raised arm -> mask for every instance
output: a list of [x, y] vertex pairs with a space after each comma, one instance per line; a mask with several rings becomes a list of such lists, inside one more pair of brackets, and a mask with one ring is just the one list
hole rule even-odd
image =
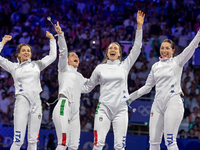
[[142, 30], [142, 26], [144, 22], [144, 20], [145, 14], [139, 10], [137, 13], [137, 28], [134, 44], [130, 52], [130, 53], [126, 59], [125, 59], [123, 63], [124, 63], [124, 66], [128, 72], [130, 69], [137, 59], [141, 51], [142, 43], [142, 34], [143, 34]]
[[46, 37], [50, 39], [50, 50], [49, 55], [46, 56], [40, 60], [36, 61], [36, 62], [39, 66], [41, 71], [42, 70], [46, 68], [46, 67], [50, 65], [54, 60], [55, 62], [55, 60], [57, 56], [56, 41], [54, 37], [50, 32], [46, 31]]
[[[14, 64], [15, 63], [13, 63], [1, 56], [0, 57], [0, 66], [4, 69], [9, 72], [11, 72], [12, 69], [13, 71]], [[0, 43], [0, 53], [6, 43], [12, 39], [12, 36], [8, 35], [5, 35]]]
[[127, 99], [127, 104], [130, 105], [132, 101], [133, 101], [142, 96], [145, 94], [149, 93], [153, 87], [154, 87], [156, 83], [154, 79], [153, 70], [153, 68], [152, 68], [149, 75], [148, 75], [145, 85], [141, 87], [141, 88], [134, 92], [130, 94], [130, 97], [128, 101]]
[[62, 31], [61, 26], [60, 28], [59, 23], [58, 21], [56, 25], [55, 23], [55, 29], [58, 34], [58, 38], [59, 54], [59, 58], [58, 67], [58, 71], [63, 72], [67, 70], [68, 62], [68, 50], [64, 35], [64, 33]]
[[175, 57], [174, 58], [175, 62], [176, 61], [182, 68], [188, 60], [192, 57], [194, 53], [196, 48], [198, 47], [200, 40], [200, 29], [199, 29], [196, 35], [192, 41], [190, 43], [184, 50], [182, 53]]

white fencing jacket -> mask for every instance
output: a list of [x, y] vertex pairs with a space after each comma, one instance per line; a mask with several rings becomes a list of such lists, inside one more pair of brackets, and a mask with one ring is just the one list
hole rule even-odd
[[[56, 58], [57, 54], [56, 44], [56, 40], [54, 39], [50, 39], [50, 53], [42, 59], [37, 61], [31, 61], [31, 59], [28, 60], [20, 64], [21, 63], [13, 63], [1, 56], [0, 57], [0, 66], [11, 74], [14, 80], [15, 91], [15, 95], [24, 95], [30, 102], [31, 103], [35, 103], [36, 99], [41, 91], [42, 91], [40, 80], [40, 72], [53, 62]], [[4, 45], [0, 41], [0, 51], [1, 51]]]
[[59, 97], [63, 96], [68, 99], [71, 104], [72, 113], [78, 112], [80, 104], [81, 90], [83, 85], [86, 81], [87, 79], [82, 76], [83, 75], [76, 71], [78, 69], [72, 66], [68, 65], [68, 51], [66, 43], [64, 36], [64, 33], [60, 34], [58, 34], [58, 39], [59, 53], [58, 72], [59, 90]]
[[187, 61], [191, 58], [195, 51], [195, 50], [198, 46], [200, 39], [200, 32], [198, 32], [194, 39], [191, 42], [184, 50], [182, 53], [175, 57], [167, 58], [160, 58], [160, 61], [154, 64], [146, 81], [146, 84], [138, 90], [134, 92], [129, 96], [132, 101], [145, 94], [149, 93], [154, 85], [155, 85], [156, 94], [155, 97], [154, 102], [157, 103], [160, 108], [164, 108], [169, 99], [174, 95], [183, 93], [182, 92], [181, 85], [181, 78], [183, 67]]
[[130, 69], [137, 59], [141, 51], [142, 41], [142, 30], [137, 30], [136, 32], [136, 36], [135, 41], [130, 53], [127, 58], [123, 61], [121, 63], [118, 59], [114, 61], [112, 61], [108, 60], [107, 63], [98, 65], [93, 72], [89, 80], [88, 80], [83, 88], [83, 92], [89, 92], [98, 84], [100, 84], [100, 96], [99, 101], [103, 104], [109, 109], [111, 113], [115, 114], [119, 109], [119, 107], [123, 107], [122, 106], [123, 101], [125, 105], [125, 100], [128, 96], [129, 99], [129, 96], [127, 86], [127, 80], [128, 74]]

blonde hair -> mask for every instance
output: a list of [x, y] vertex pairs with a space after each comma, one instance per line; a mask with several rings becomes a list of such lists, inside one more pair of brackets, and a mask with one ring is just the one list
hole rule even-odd
[[120, 56], [118, 58], [120, 61], [121, 63], [122, 53], [122, 48], [118, 42], [114, 42], [110, 43], [106, 50], [106, 57], [101, 64], [103, 64], [107, 63], [107, 59], [108, 61], [109, 59], [107, 55], [109, 46], [112, 44], [116, 44], [119, 48]]

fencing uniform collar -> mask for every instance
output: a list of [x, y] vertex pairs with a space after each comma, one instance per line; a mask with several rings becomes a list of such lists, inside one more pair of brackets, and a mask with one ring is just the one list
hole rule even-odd
[[159, 59], [161, 62], [164, 62], [172, 60], [173, 57], [169, 58], [164, 58], [160, 56]]
[[77, 71], [77, 68], [73, 66], [69, 65], [68, 64], [69, 70], [73, 71]]
[[107, 64], [113, 65], [117, 65], [120, 64], [120, 60], [118, 58], [117, 60], [111, 61], [112, 60], [107, 60]]
[[28, 59], [28, 60], [21, 63], [20, 62], [18, 58], [17, 59], [17, 60], [20, 66], [21, 65], [27, 62], [31, 63], [29, 62], [31, 62], [31, 58]]

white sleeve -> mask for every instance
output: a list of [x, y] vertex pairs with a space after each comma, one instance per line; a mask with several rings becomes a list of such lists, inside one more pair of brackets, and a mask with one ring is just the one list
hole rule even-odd
[[37, 63], [41, 71], [42, 70], [46, 68], [46, 67], [50, 65], [54, 60], [55, 62], [55, 60], [57, 56], [56, 41], [55, 39], [50, 39], [50, 50], [49, 55], [46, 56], [40, 60], [36, 61], [36, 65]]
[[191, 58], [194, 53], [196, 48], [197, 48], [200, 41], [200, 32], [198, 32], [194, 38], [186, 48], [185, 48], [183, 52], [178, 55], [179, 56], [174, 57], [174, 59], [180, 67], [183, 67], [187, 61]]
[[99, 80], [98, 69], [96, 68], [93, 72], [89, 80], [88, 78], [87, 80], [83, 86], [82, 89], [82, 93], [87, 93], [91, 92], [94, 87], [98, 84], [99, 84]]
[[64, 32], [61, 33], [63, 34], [58, 34], [58, 38], [59, 54], [59, 58], [58, 67], [58, 71], [63, 72], [65, 72], [67, 70], [68, 62], [68, 50], [64, 35]]
[[145, 94], [149, 93], [153, 87], [154, 87], [156, 83], [154, 79], [153, 70], [153, 66], [152, 68], [149, 75], [148, 75], [145, 85], [141, 87], [141, 88], [131, 94], [130, 95], [130, 99], [133, 100], [134, 100], [144, 95]]
[[135, 41], [133, 46], [130, 52], [130, 53], [126, 59], [124, 60], [123, 64], [125, 69], [129, 72], [130, 69], [133, 65], [137, 59], [140, 54], [142, 45], [142, 38], [143, 30], [136, 30], [136, 32]]
[[[11, 73], [11, 72], [14, 68], [14, 63], [1, 56], [0, 57], [0, 66], [4, 69], [10, 73]], [[2, 44], [4, 43], [0, 42], [0, 53], [1, 51], [2, 50], [4, 45]]]

